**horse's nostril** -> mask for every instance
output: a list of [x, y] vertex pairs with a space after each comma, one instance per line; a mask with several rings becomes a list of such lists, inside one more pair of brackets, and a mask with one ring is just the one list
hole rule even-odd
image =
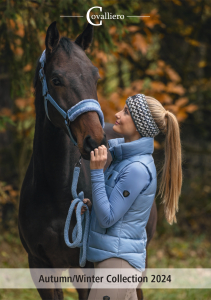
[[98, 145], [98, 143], [93, 139], [92, 139], [90, 135], [87, 135], [84, 140], [83, 145], [84, 150], [88, 153], [89, 153], [95, 149], [96, 148], [98, 148], [98, 146], [103, 145], [105, 145], [107, 148], [107, 141], [106, 134], [104, 134], [104, 136], [100, 144], [101, 145]]
[[89, 135], [85, 137], [83, 145], [85, 151], [89, 153], [93, 150], [98, 147], [97, 142], [96, 144], [95, 140], [92, 139], [90, 135]]

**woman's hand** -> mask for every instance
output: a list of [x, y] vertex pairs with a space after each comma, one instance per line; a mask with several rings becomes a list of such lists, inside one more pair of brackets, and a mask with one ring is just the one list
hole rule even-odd
[[[90, 200], [91, 199], [85, 198], [83, 199], [83, 203], [85, 203], [88, 207], [90, 212], [91, 212], [92, 204]], [[81, 209], [81, 214], [82, 216], [87, 209], [85, 206], [82, 206]], [[75, 208], [75, 213], [76, 211], [76, 210], [78, 203], [76, 204], [74, 210]], [[72, 204], [73, 199], [71, 202]]]
[[107, 148], [103, 145], [102, 145], [97, 148], [94, 149], [94, 151], [91, 151], [90, 156], [90, 169], [100, 169], [104, 168], [105, 165], [107, 161]]

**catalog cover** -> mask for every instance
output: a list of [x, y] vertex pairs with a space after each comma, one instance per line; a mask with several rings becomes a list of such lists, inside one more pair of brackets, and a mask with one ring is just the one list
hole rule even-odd
[[98, 1], [50, 0], [24, 1], [0, 0], [0, 300], [24, 299], [61, 300], [107, 300], [210, 299], [211, 275], [211, 184], [211, 124], [210, 120], [211, 78], [211, 0], [160, 0], [126, 1], [106, 0]]

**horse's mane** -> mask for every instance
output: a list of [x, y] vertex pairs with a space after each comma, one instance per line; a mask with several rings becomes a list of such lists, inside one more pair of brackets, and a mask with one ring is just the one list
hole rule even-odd
[[[55, 48], [55, 52], [56, 50], [60, 45], [64, 50], [69, 56], [72, 52], [73, 48], [73, 40], [66, 37], [61, 37], [61, 40], [60, 38], [59, 43], [56, 49]], [[36, 93], [36, 88], [38, 80], [38, 75], [40, 67], [40, 63], [39, 62], [40, 56], [37, 61], [37, 62], [33, 84], [35, 91]]]

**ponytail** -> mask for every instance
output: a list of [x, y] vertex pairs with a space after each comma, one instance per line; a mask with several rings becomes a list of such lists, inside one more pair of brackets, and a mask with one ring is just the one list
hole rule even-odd
[[164, 211], [167, 222], [172, 226], [173, 222], [177, 223], [176, 214], [178, 211], [178, 207], [179, 197], [181, 193], [182, 181], [182, 161], [181, 152], [180, 131], [178, 122], [174, 114], [166, 110], [159, 101], [146, 95], [146, 99], [153, 118], [161, 132], [166, 135], [165, 140], [165, 159], [164, 164], [161, 170], [162, 172], [161, 181], [158, 194], [161, 198], [164, 205]]

